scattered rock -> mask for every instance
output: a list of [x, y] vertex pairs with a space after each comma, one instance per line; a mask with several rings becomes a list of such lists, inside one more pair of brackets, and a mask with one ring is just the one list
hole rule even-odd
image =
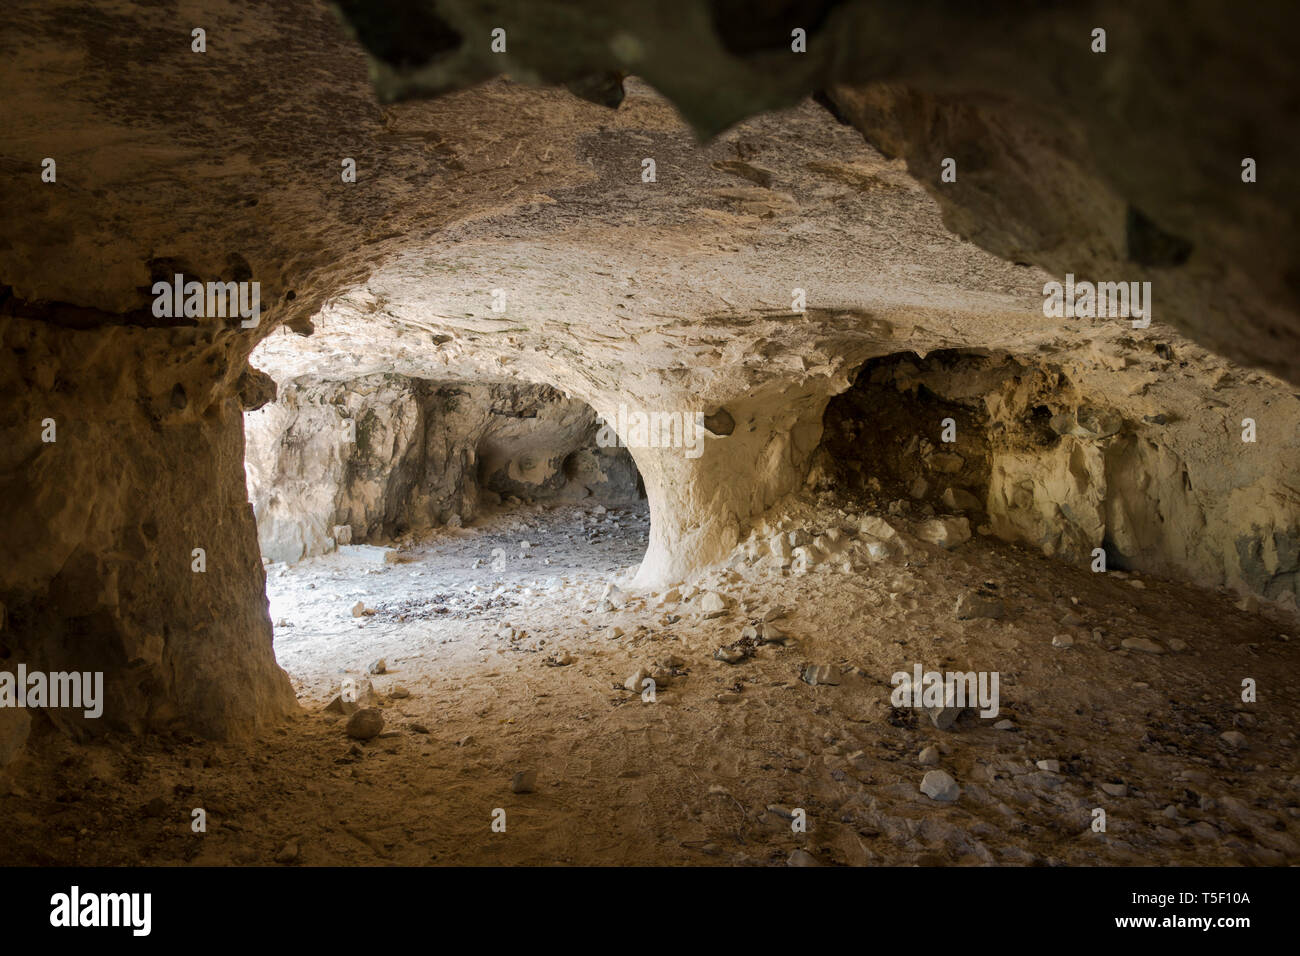
[[360, 740], [366, 740], [374, 738], [382, 732], [384, 725], [384, 717], [378, 709], [367, 707], [359, 710], [351, 715], [348, 720], [345, 729], [348, 736]]
[[385, 658], [380, 658], [370, 663], [367, 668], [368, 672], [375, 675], [382, 675], [388, 672]]
[[955, 453], [945, 452], [936, 452], [927, 456], [924, 460], [927, 467], [933, 471], [945, 474], [955, 474], [961, 471], [965, 462], [963, 457]]
[[985, 589], [963, 591], [957, 600], [955, 612], [957, 620], [965, 620], [981, 618], [994, 619], [1002, 619], [1005, 613], [1005, 606], [1002, 600], [989, 590]]
[[1145, 638], [1127, 638], [1122, 641], [1120, 646], [1124, 649], [1134, 651], [1138, 651], [1151, 654], [1164, 654], [1164, 648], [1156, 642]]
[[1231, 730], [1220, 734], [1220, 739], [1226, 744], [1233, 749], [1242, 749], [1246, 747], [1248, 742], [1246, 736], [1239, 731]]
[[536, 790], [537, 776], [536, 770], [517, 771], [512, 777], [509, 786], [511, 792], [518, 794], [532, 793]]
[[1036, 762], [1036, 766], [1040, 770], [1056, 773], [1061, 772], [1061, 764], [1059, 760], [1053, 759], [1045, 759]]
[[961, 792], [956, 782], [947, 772], [940, 770], [931, 770], [925, 774], [920, 785], [921, 792], [928, 796], [933, 800], [941, 802], [951, 802], [957, 800]]
[[809, 664], [802, 670], [801, 679], [806, 683], [813, 686], [825, 685], [834, 686], [840, 684], [840, 675], [839, 668], [829, 664], [815, 665]]
[[793, 867], [818, 867], [822, 865], [814, 856], [807, 851], [801, 848], [797, 848], [791, 852], [787, 860], [787, 865]]
[[735, 644], [730, 646], [719, 647], [713, 654], [714, 659], [733, 665], [740, 664], [754, 654], [752, 648], [741, 644]]
[[359, 618], [365, 614], [366, 608], [363, 601], [359, 601], [351, 608], [351, 615], [355, 618]]
[[922, 766], [933, 766], [938, 764], [940, 760], [940, 753], [936, 746], [931, 745], [922, 749], [918, 756], [918, 763]]
[[1074, 641], [1071, 635], [1062, 633], [1053, 637], [1052, 642], [1052, 647], [1063, 648], [1070, 648], [1074, 646]]
[[917, 530], [917, 534], [921, 539], [949, 550], [971, 539], [971, 533], [969, 519], [962, 517], [934, 518], [922, 523]]
[[627, 595], [618, 586], [611, 583], [607, 585], [598, 603], [597, 610], [607, 612], [622, 608], [627, 603]]
[[405, 687], [401, 685], [397, 685], [390, 690], [388, 696], [393, 699], [405, 699], [411, 696], [410, 691]]
[[890, 541], [898, 537], [898, 532], [888, 521], [878, 516], [865, 515], [859, 520], [859, 530], [863, 533], [884, 541]]
[[300, 849], [297, 841], [291, 840], [284, 845], [275, 857], [275, 862], [282, 864], [289, 864], [298, 860], [300, 853]]
[[711, 614], [725, 611], [727, 607], [727, 603], [724, 597], [713, 590], [702, 594], [698, 601], [698, 608], [702, 613]]

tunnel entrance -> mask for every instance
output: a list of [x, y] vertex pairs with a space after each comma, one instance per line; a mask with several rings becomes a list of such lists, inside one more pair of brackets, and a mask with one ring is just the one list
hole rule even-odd
[[246, 471], [263, 554], [277, 659], [296, 683], [326, 693], [348, 680], [381, 694], [398, 673], [407, 684], [454, 665], [479, 666], [493, 650], [506, 654], [549, 653], [545, 640], [529, 641], [528, 617], [568, 617], [615, 577], [633, 572], [648, 546], [649, 512], [639, 474], [627, 449], [600, 447], [594, 410], [546, 386], [430, 381], [385, 374], [346, 382], [289, 381], [280, 387], [278, 400], [246, 416]]

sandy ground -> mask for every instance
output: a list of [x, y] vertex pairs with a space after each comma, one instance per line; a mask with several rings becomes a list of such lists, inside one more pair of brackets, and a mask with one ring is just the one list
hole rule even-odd
[[[140, 740], [114, 736], [82, 746], [50, 735], [40, 760], [28, 758], [0, 783], [0, 863], [341, 865], [348, 864], [1241, 864], [1300, 864], [1300, 782], [1294, 721], [1300, 694], [1296, 621], [1273, 611], [1239, 611], [1234, 596], [1144, 576], [1090, 573], [980, 535], [949, 551], [917, 539], [914, 517], [888, 518], [903, 533], [893, 554], [872, 559], [861, 533], [844, 533], [836, 554], [802, 575], [768, 557], [743, 557], [666, 595], [629, 592], [621, 609], [601, 603], [606, 584], [627, 582], [645, 547], [648, 513], [567, 506], [498, 516], [469, 529], [443, 532], [401, 553], [361, 545], [292, 566], [268, 567], [268, 593], [278, 656], [298, 691], [302, 712], [291, 724], [245, 747], [171, 735]], [[998, 671], [1001, 713], [987, 720], [969, 711], [943, 731], [922, 710], [892, 708], [890, 675], [918, 664], [929, 669]], [[347, 679], [372, 686], [385, 732], [361, 743], [345, 735], [346, 718], [323, 709]], [[802, 500], [784, 507], [784, 527], [817, 535], [833, 527], [855, 528], [863, 509]], [[714, 659], [714, 650], [739, 640], [743, 626], [779, 611], [789, 646], [762, 643], [737, 665]], [[987, 582], [1005, 605], [1002, 619], [956, 619], [958, 596]], [[945, 770], [961, 789], [955, 802], [938, 802], [918, 789], [929, 770]], [[641, 666], [659, 673], [653, 702], [622, 687]], [[535, 791], [514, 794], [509, 783], [518, 771], [536, 771]], [[812, 686], [800, 677], [816, 664], [837, 684]], [[1126, 637], [1155, 641], [1162, 654], [1122, 648]], [[1256, 680], [1258, 702], [1241, 702], [1242, 679]], [[723, 611], [702, 614], [708, 592], [723, 597]], [[207, 832], [192, 831], [193, 808], [206, 810]], [[1094, 832], [1095, 807], [1106, 811], [1106, 832]], [[919, 754], [931, 745], [938, 763], [924, 766]], [[367, 672], [382, 657], [387, 673]]]

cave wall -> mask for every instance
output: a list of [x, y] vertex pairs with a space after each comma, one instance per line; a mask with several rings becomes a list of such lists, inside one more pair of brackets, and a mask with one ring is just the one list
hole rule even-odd
[[[1292, 607], [1300, 596], [1296, 541], [1300, 540], [1300, 495], [1290, 478], [1300, 466], [1300, 442], [1292, 424], [1300, 399], [1279, 383], [1223, 365], [1194, 351], [1181, 358], [1165, 347], [1152, 352], [1134, 347], [1094, 354], [1090, 362], [1072, 354], [1052, 359], [961, 351], [887, 356], [867, 363], [852, 389], [832, 401], [827, 413], [827, 438], [818, 459], [831, 475], [830, 485], [887, 499], [902, 497], [934, 513], [966, 512], [1002, 539], [1024, 543], [1065, 561], [1091, 565], [1096, 547], [1104, 549], [1107, 569], [1137, 569], [1250, 592]], [[1243, 442], [1242, 416], [1256, 419], [1256, 442]], [[941, 422], [948, 417], [956, 423], [956, 441], [943, 443]]]
[[[241, 479], [243, 456], [240, 395], [257, 391], [228, 335], [209, 329], [149, 329], [120, 325], [78, 330], [12, 316], [0, 318], [0, 379], [6, 382], [0, 417], [0, 600], [5, 610], [0, 635], [0, 668], [104, 673], [103, 716], [86, 719], [79, 710], [45, 708], [37, 718], [73, 734], [183, 727], [216, 737], [246, 736], [268, 726], [295, 707], [288, 679], [275, 663], [254, 522]], [[11, 755], [31, 726], [6, 708], [7, 742], [0, 748]], [[201, 570], [197, 570], [195, 549], [203, 549]]]
[[597, 447], [595, 412], [545, 385], [443, 383], [387, 374], [341, 382], [293, 381], [282, 387], [276, 401], [246, 415], [246, 473], [263, 556], [273, 561], [292, 561], [331, 550], [339, 543], [384, 542], [442, 525], [459, 526], [511, 496], [528, 501], [590, 498], [612, 504], [638, 499], [636, 467], [624, 449]]

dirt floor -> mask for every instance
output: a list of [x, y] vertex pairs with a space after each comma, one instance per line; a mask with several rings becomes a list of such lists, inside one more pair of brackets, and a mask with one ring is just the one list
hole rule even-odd
[[[1235, 595], [1121, 572], [1094, 574], [978, 534], [949, 551], [913, 536], [922, 517], [899, 505], [888, 519], [902, 534], [884, 549], [858, 530], [865, 509], [825, 498], [788, 502], [771, 524], [820, 538], [831, 553], [805, 573], [791, 573], [763, 547], [667, 594], [634, 593], [627, 584], [647, 542], [647, 511], [569, 506], [504, 514], [399, 551], [362, 546], [267, 572], [278, 659], [292, 678], [303, 710], [296, 720], [248, 747], [174, 736], [73, 743], [50, 732], [0, 783], [0, 863], [337, 865], [356, 864], [1299, 864], [1300, 782], [1294, 722], [1300, 690], [1296, 621], [1273, 610], [1238, 610]], [[891, 707], [891, 673], [925, 669], [999, 672], [1000, 714], [987, 720], [968, 710], [944, 731], [923, 711]], [[373, 693], [385, 730], [366, 742], [345, 735], [346, 716], [325, 710], [347, 679]], [[971, 589], [1004, 606], [1001, 618], [957, 619], [958, 598]], [[946, 771], [961, 789], [956, 801], [939, 802], [919, 790], [930, 770]], [[789, 646], [742, 639], [742, 628], [768, 617]], [[623, 686], [641, 666], [657, 677], [653, 702]], [[512, 793], [511, 780], [520, 771], [536, 771], [534, 792]], [[1258, 702], [1241, 702], [1244, 678], [1256, 681]], [[206, 811], [206, 833], [191, 828], [194, 808]], [[1126, 638], [1156, 642], [1146, 651], [1120, 646]], [[1095, 807], [1105, 811], [1105, 832], [1094, 832]], [[819, 664], [826, 685], [803, 680]], [[725, 644], [740, 663], [714, 659]], [[601, 601], [611, 581], [628, 590]]]

